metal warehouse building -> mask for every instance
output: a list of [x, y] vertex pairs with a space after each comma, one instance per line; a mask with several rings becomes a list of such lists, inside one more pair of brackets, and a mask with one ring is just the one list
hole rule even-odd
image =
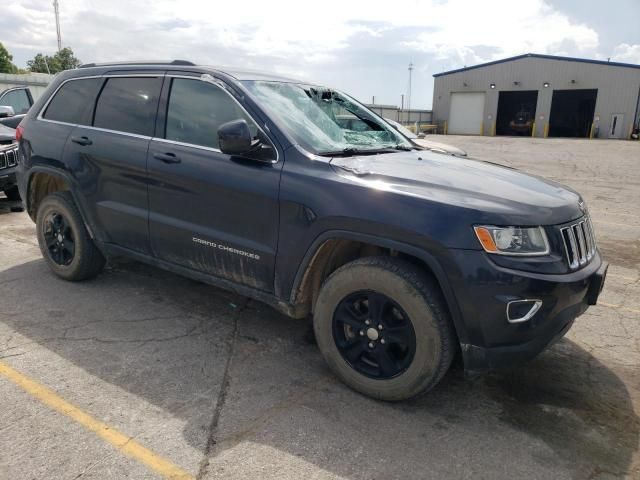
[[433, 120], [442, 126], [445, 133], [476, 135], [532, 135], [538, 137], [579, 137], [628, 138], [640, 123], [640, 65], [535, 54], [526, 54], [518, 56], [434, 75]]

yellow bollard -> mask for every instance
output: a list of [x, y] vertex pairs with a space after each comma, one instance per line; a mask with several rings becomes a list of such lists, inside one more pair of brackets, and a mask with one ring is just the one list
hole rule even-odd
[[535, 137], [535, 134], [536, 124], [534, 121], [532, 124], [531, 137]]
[[496, 134], [496, 126], [495, 121], [493, 122], [492, 123], [491, 136], [495, 136]]
[[484, 123], [485, 122], [481, 121], [480, 130], [480, 136], [483, 136], [484, 132]]
[[589, 139], [593, 139], [594, 135], [594, 129], [595, 125], [596, 124], [592, 123], [590, 128]]
[[544, 127], [543, 136], [545, 138], [547, 138], [548, 137], [549, 125], [548, 123], [545, 123]]

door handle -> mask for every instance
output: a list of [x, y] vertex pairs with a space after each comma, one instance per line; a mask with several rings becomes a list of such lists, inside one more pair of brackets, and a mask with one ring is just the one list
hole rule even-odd
[[71, 137], [71, 141], [82, 146], [87, 146], [92, 144], [92, 142], [89, 138], [85, 136], [80, 136], [82, 137]]
[[182, 160], [173, 153], [154, 153], [153, 156], [156, 159], [164, 162], [165, 163], [171, 164], [180, 163], [181, 161]]

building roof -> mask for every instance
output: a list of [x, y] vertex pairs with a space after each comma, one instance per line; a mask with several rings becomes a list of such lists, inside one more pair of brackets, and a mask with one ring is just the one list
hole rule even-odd
[[520, 55], [498, 60], [467, 67], [452, 70], [440, 73], [433, 74], [433, 77], [437, 77], [465, 71], [513, 61], [525, 58], [537, 58], [560, 61], [576, 62], [596, 64], [617, 67], [635, 68], [640, 70], [640, 65], [636, 64], [623, 63], [581, 58], [559, 56], [540, 54], [529, 53]]

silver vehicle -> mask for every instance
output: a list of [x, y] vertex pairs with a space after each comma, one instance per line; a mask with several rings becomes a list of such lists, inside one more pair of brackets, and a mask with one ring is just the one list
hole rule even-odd
[[386, 118], [385, 121], [392, 125], [395, 128], [404, 136], [414, 143], [421, 147], [431, 150], [454, 155], [467, 157], [467, 152], [461, 149], [451, 145], [438, 142], [434, 142], [420, 137], [396, 121]]

